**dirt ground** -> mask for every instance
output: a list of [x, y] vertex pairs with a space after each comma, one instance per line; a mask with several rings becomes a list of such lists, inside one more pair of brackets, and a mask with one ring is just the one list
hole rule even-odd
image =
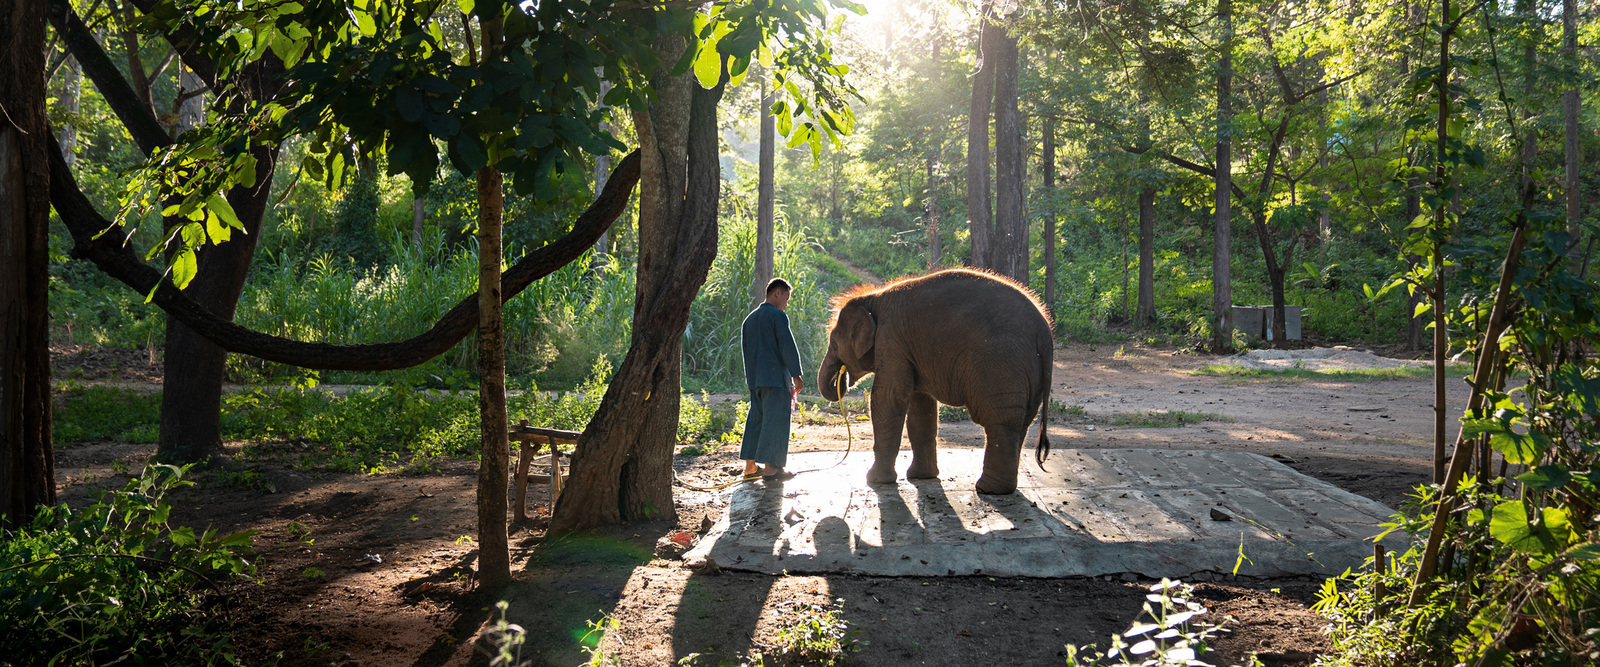
[[[681, 561], [667, 537], [685, 531], [693, 534], [722, 507], [707, 494], [683, 493], [676, 521], [620, 526], [593, 535], [547, 540], [537, 527], [548, 503], [543, 486], [529, 487], [533, 526], [518, 526], [512, 536], [514, 585], [493, 594], [473, 588], [476, 463], [458, 460], [427, 476], [333, 474], [267, 464], [272, 491], [229, 488], [221, 471], [203, 472], [200, 487], [180, 494], [173, 517], [184, 524], [254, 530], [261, 585], [237, 586], [231, 613], [245, 621], [237, 641], [249, 662], [291, 665], [487, 665], [483, 637], [501, 598], [509, 602], [509, 620], [529, 631], [522, 657], [536, 664], [583, 664], [592, 649], [623, 665], [666, 665], [698, 652], [697, 665], [738, 664], [761, 651], [769, 664], [800, 664], [777, 654], [779, 630], [790, 625], [805, 602], [838, 610], [863, 645], [844, 664], [878, 665], [1061, 664], [1065, 644], [1106, 643], [1136, 619], [1150, 582], [1119, 578], [1061, 579], [950, 577], [931, 579], [694, 571]], [[1049, 427], [1055, 448], [1221, 449], [1273, 455], [1296, 469], [1394, 507], [1430, 475], [1433, 388], [1428, 378], [1361, 382], [1249, 380], [1192, 374], [1217, 358], [1129, 345], [1058, 348], [1054, 395], [1059, 403], [1084, 407]], [[1324, 646], [1319, 618], [1307, 610], [1321, 582], [1315, 579], [1238, 580], [1197, 584], [1196, 594], [1228, 628], [1209, 662], [1241, 665], [1253, 654], [1269, 665], [1309, 664]], [[57, 445], [57, 474], [63, 499], [77, 505], [105, 486], [121, 483], [116, 471], [138, 471], [154, 447], [95, 442]], [[1212, 412], [1226, 419], [1170, 428], [1114, 427], [1112, 415], [1143, 410]], [[733, 451], [678, 459], [679, 475], [699, 482], [730, 479], [738, 470]], [[844, 449], [845, 430], [837, 417], [798, 425], [793, 451]], [[941, 446], [981, 446], [981, 431], [968, 422], [941, 424]], [[856, 452], [870, 439], [870, 424], [854, 422]], [[1449, 407], [1457, 411], [1467, 387], [1453, 380]]]

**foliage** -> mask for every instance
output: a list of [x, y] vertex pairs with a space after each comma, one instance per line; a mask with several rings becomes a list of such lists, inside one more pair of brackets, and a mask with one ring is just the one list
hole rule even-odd
[[1066, 664], [1070, 667], [1203, 667], [1209, 664], [1198, 659], [1209, 650], [1209, 643], [1223, 630], [1221, 626], [1193, 620], [1208, 613], [1204, 606], [1192, 600], [1193, 586], [1164, 578], [1160, 583], [1151, 586], [1140, 617], [1124, 633], [1112, 635], [1111, 648], [1103, 654], [1093, 647], [1066, 646]]
[[102, 441], [114, 441], [138, 444], [152, 444], [157, 441], [161, 397], [159, 393], [118, 388], [102, 385], [86, 386], [69, 384], [56, 398], [54, 414], [53, 440], [58, 443]]
[[777, 637], [780, 654], [823, 665], [833, 665], [862, 648], [867, 642], [855, 637], [864, 631], [851, 630], [840, 609], [827, 608], [811, 603], [794, 603], [795, 615], [778, 628]]
[[130, 660], [150, 664], [235, 664], [228, 604], [220, 585], [232, 580], [249, 580], [256, 569], [247, 559], [254, 530], [225, 535], [169, 524], [170, 494], [193, 484], [184, 478], [190, 467], [150, 466], [119, 491], [106, 491], [97, 503], [76, 512], [64, 505], [42, 509], [27, 527], [5, 533], [0, 546], [0, 624], [8, 628], [0, 636], [0, 651], [21, 664], [92, 665]]

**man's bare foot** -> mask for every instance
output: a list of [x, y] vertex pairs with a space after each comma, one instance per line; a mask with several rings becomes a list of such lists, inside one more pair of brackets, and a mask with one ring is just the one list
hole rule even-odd
[[745, 466], [743, 476], [748, 477], [757, 474], [759, 470], [756, 462], [752, 460], [744, 460]]

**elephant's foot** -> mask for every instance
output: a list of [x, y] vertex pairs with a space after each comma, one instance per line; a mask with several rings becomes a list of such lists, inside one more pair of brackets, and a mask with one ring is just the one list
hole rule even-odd
[[1017, 485], [1015, 479], [1004, 479], [998, 476], [983, 474], [976, 484], [976, 491], [981, 494], [1002, 495], [1014, 493]]
[[894, 483], [896, 479], [895, 473], [892, 465], [879, 466], [875, 464], [868, 470], [867, 477], [868, 484], [873, 484]]
[[931, 461], [921, 461], [914, 458], [912, 463], [906, 473], [906, 479], [932, 479], [939, 477], [939, 470], [937, 464]]

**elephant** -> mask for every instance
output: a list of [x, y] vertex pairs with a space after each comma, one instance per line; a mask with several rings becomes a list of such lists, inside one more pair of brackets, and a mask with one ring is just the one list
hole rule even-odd
[[874, 462], [868, 473], [868, 483], [893, 483], [902, 428], [907, 432], [914, 458], [905, 476], [909, 479], [929, 479], [938, 477], [937, 452], [938, 404], [967, 407], [972, 420], [985, 430], [984, 468], [975, 489], [982, 494], [1009, 494], [1016, 490], [1021, 448], [1035, 413], [1041, 424], [1035, 456], [1042, 466], [1050, 448], [1045, 427], [1053, 367], [1053, 335], [1050, 317], [1031, 291], [1007, 278], [980, 270], [956, 268], [900, 279], [881, 286], [861, 286], [835, 296], [826, 353], [819, 369], [819, 387], [824, 399], [839, 401], [842, 386], [852, 386], [869, 374], [875, 376], [869, 404], [874, 436]]

